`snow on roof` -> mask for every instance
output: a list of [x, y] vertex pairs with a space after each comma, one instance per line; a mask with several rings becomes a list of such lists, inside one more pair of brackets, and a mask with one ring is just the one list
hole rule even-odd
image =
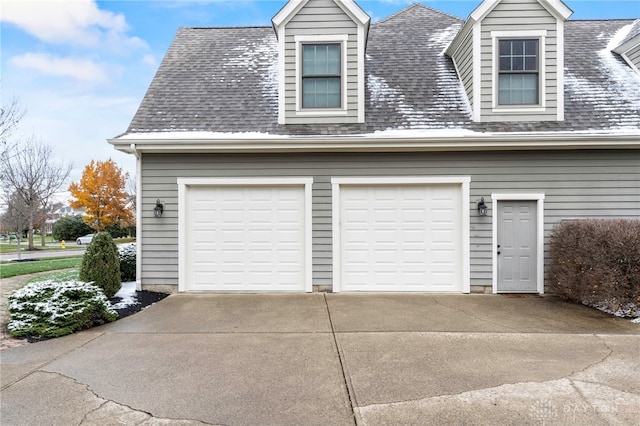
[[[607, 123], [608, 127], [615, 129], [633, 129], [637, 130], [640, 126], [640, 77], [616, 54], [611, 51], [622, 42], [627, 36], [634, 24], [630, 23], [613, 32], [608, 28], [599, 33], [596, 38], [603, 47], [596, 52], [596, 56], [589, 66], [598, 70], [599, 74], [598, 78], [592, 78], [596, 74], [587, 68], [568, 70], [565, 74], [565, 84], [567, 89], [584, 104], [588, 105], [592, 110], [592, 115]], [[638, 114], [620, 114], [616, 112], [623, 107], [630, 112], [637, 110]]]
[[391, 17], [370, 25], [365, 66], [365, 123], [278, 125], [278, 78], [277, 41], [271, 27], [181, 28], [166, 55], [126, 134], [118, 139], [174, 139], [178, 137], [213, 139], [248, 139], [317, 136], [380, 135], [403, 130], [420, 130], [424, 133], [466, 131], [486, 134], [516, 132], [615, 132], [640, 128], [640, 79], [617, 54], [611, 52], [612, 46], [628, 37], [633, 20], [593, 21], [567, 21], [565, 33], [565, 121], [478, 123], [472, 122], [469, 102], [450, 58], [443, 53], [465, 22], [421, 5], [413, 5]]

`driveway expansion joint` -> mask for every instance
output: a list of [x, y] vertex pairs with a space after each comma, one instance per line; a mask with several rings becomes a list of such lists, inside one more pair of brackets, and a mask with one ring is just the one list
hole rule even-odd
[[342, 375], [343, 384], [346, 391], [347, 396], [349, 404], [354, 425], [358, 424], [356, 415], [356, 411], [357, 403], [355, 399], [355, 393], [353, 396], [352, 394], [348, 380], [348, 375], [346, 371], [346, 366], [341, 352], [338, 343], [332, 319], [331, 314], [326, 295], [325, 292], [323, 296], [326, 309], [331, 330], [332, 338], [335, 346]]

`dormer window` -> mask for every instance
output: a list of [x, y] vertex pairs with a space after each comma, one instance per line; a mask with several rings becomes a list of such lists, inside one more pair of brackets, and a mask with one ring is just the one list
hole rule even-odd
[[539, 39], [500, 39], [499, 45], [498, 105], [539, 105]]
[[370, 18], [353, 0], [289, 0], [272, 20], [278, 43], [278, 123], [282, 125], [345, 123], [365, 123], [365, 54]]
[[341, 44], [302, 44], [302, 108], [341, 108]]
[[529, 112], [544, 112], [547, 107], [546, 90], [546, 76], [545, 45], [547, 34], [546, 30], [514, 30], [510, 31], [491, 31], [492, 43], [492, 100], [493, 112], [499, 114], [519, 114]]

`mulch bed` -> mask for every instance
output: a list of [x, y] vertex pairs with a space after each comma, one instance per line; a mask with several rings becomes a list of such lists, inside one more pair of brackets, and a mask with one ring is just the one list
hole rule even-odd
[[[118, 314], [120, 319], [136, 313], [153, 304], [166, 298], [169, 294], [146, 291], [136, 291], [136, 300], [139, 302], [120, 309], [114, 309]], [[118, 297], [111, 297], [109, 300], [112, 305], [119, 303], [122, 299]]]

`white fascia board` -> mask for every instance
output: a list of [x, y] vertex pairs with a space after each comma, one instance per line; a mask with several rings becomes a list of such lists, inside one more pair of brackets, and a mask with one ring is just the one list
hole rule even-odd
[[450, 43], [448, 47], [444, 51], [445, 54], [450, 57], [454, 57], [461, 46], [462, 42], [471, 30], [475, 22], [470, 17], [464, 24], [463, 26]]
[[480, 21], [496, 7], [501, 0], [484, 0], [475, 10], [471, 12], [469, 19], [473, 19], [475, 21]]
[[476, 22], [472, 28], [473, 33], [472, 50], [472, 88], [473, 92], [472, 105], [472, 120], [475, 122], [481, 122], [482, 82], [482, 51], [481, 46], [482, 42], [481, 37], [481, 22]]
[[539, 3], [553, 15], [557, 18], [565, 21], [573, 14], [573, 10], [568, 7], [565, 3], [560, 0], [538, 0]]
[[638, 74], [640, 75], [640, 71], [626, 54], [622, 54], [621, 56], [630, 67], [633, 70]]
[[370, 20], [369, 15], [362, 10], [353, 0], [334, 0], [335, 3], [348, 15], [355, 21], [359, 24], [363, 26], [369, 24]]
[[[452, 136], [429, 136], [429, 134], [405, 136], [400, 135], [386, 136], [367, 135], [296, 137], [279, 136], [264, 138], [208, 138], [194, 139], [180, 138], [179, 134], [168, 138], [141, 138], [135, 140], [136, 151], [151, 153], [253, 153], [275, 152], [279, 153], [292, 152], [387, 152], [434, 151], [523, 150], [587, 149], [640, 149], [640, 132], [630, 133], [582, 133], [578, 132], [548, 133], [508, 133], [498, 134], [469, 132], [468, 134]], [[124, 139], [122, 137], [108, 140], [117, 150], [128, 153], [132, 153], [130, 146], [133, 141], [131, 137]]]
[[[573, 11], [569, 8], [560, 0], [537, 0], [539, 4], [551, 13], [555, 18], [566, 20], [573, 14]], [[482, 21], [502, 0], [485, 0], [471, 13], [470, 18], [476, 21]]]
[[613, 52], [623, 55], [624, 54], [635, 47], [640, 44], [640, 34], [637, 35], [631, 38], [624, 43], [620, 45], [613, 49]]
[[289, 21], [309, 0], [289, 0], [272, 19], [272, 24], [276, 30], [276, 33], [278, 33], [278, 29]]

